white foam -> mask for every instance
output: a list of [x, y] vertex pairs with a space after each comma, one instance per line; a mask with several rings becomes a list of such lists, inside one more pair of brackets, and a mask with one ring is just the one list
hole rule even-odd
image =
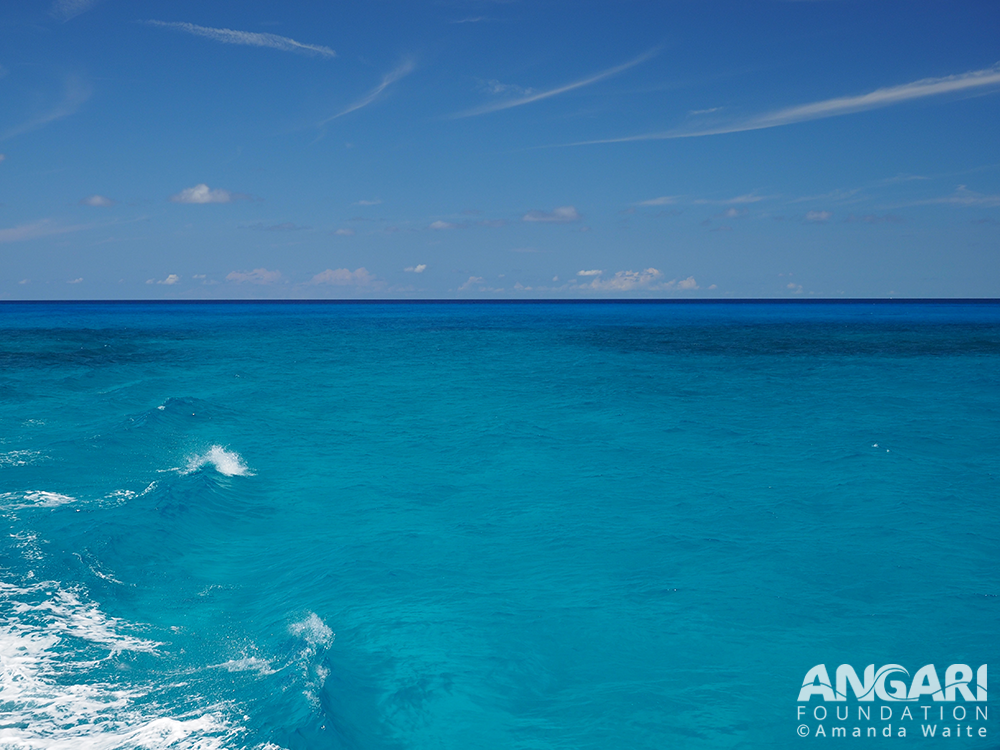
[[255, 473], [247, 466], [240, 455], [233, 451], [229, 451], [218, 445], [213, 445], [205, 453], [190, 457], [186, 467], [181, 473], [189, 474], [207, 465], [212, 465], [216, 471], [226, 476], [251, 476]]
[[93, 661], [92, 648], [75, 646], [71, 639], [81, 639], [111, 653], [124, 650], [152, 652], [159, 644], [119, 632], [126, 624], [101, 612], [95, 603], [81, 601], [81, 595], [50, 581], [22, 587], [0, 582], [0, 605], [5, 616], [0, 621], [0, 705], [4, 706], [3, 726], [0, 730], [0, 747], [11, 750], [118, 750], [133, 748], [156, 750], [222, 750], [237, 731], [225, 718], [220, 707], [190, 711], [177, 716], [156, 715], [163, 710], [158, 702], [139, 703], [141, 699], [163, 686], [125, 685], [86, 679], [103, 660]]
[[46, 458], [41, 452], [28, 450], [15, 450], [4, 453], [0, 453], [0, 466], [23, 466], [34, 463], [38, 460]]
[[335, 638], [335, 634], [317, 614], [311, 612], [306, 618], [289, 626], [289, 632], [294, 635], [303, 639], [305, 644], [296, 657], [299, 663], [305, 683], [303, 693], [307, 700], [315, 706], [319, 706], [318, 691], [323, 687], [330, 671], [316, 662], [316, 657], [320, 649], [329, 646]]
[[214, 668], [224, 669], [230, 672], [256, 672], [261, 675], [268, 675], [275, 674], [278, 670], [274, 669], [268, 660], [255, 657], [246, 657], [236, 660], [230, 660], [214, 666]]
[[0, 501], [5, 508], [14, 509], [37, 507], [56, 507], [70, 503], [75, 502], [76, 498], [58, 493], [45, 491], [29, 491], [20, 493], [0, 493]]
[[314, 613], [310, 613], [305, 619], [289, 626], [289, 631], [294, 635], [301, 637], [311, 646], [327, 646], [332, 642], [335, 637], [334, 633], [318, 615]]

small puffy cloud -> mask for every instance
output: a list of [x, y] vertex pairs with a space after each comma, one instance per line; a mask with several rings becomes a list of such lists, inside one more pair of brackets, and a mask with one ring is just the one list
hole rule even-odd
[[602, 275], [603, 271], [594, 269], [596, 270], [581, 270], [577, 272], [577, 276], [588, 277], [594, 277]]
[[406, 272], [410, 272], [419, 274], [424, 272], [428, 266], [425, 264], [419, 264], [419, 265], [408, 267], [403, 270]]
[[375, 281], [375, 277], [368, 272], [365, 268], [361, 267], [352, 272], [348, 268], [332, 269], [328, 269], [315, 275], [309, 283], [315, 285], [354, 286], [369, 286]]
[[148, 284], [173, 285], [177, 283], [181, 278], [176, 274], [170, 274], [165, 278], [161, 280], [150, 279], [145, 282]]
[[794, 282], [786, 285], [786, 288], [790, 290], [793, 294], [803, 294], [803, 287], [799, 284], [795, 284]]
[[447, 222], [439, 220], [436, 220], [429, 225], [429, 229], [438, 230], [454, 229], [458, 227], [457, 224]]
[[84, 281], [83, 280], [83, 279], [84, 278], [80, 277], [75, 279], [67, 281], [68, 284], [78, 284]]
[[172, 202], [191, 204], [228, 203], [233, 199], [233, 195], [229, 191], [221, 189], [210, 189], [206, 184], [202, 183], [190, 188], [186, 188], [170, 198]]
[[340, 228], [335, 231], [335, 235], [346, 236], [352, 236], [356, 233], [353, 229], [347, 228]]
[[484, 277], [470, 276], [468, 280], [457, 289], [460, 291], [467, 290], [472, 288], [473, 286], [484, 283]]
[[739, 209], [731, 207], [721, 214], [722, 217], [727, 218], [738, 218], [745, 215], [747, 213], [746, 209]]
[[832, 216], [832, 213], [828, 211], [808, 211], [805, 216], [805, 221], [820, 223], [829, 221]]
[[83, 199], [79, 203], [83, 205], [95, 207], [113, 207], [117, 202], [105, 196], [95, 194]]
[[281, 280], [282, 276], [279, 270], [270, 271], [264, 268], [260, 268], [250, 271], [235, 271], [231, 272], [226, 276], [226, 280], [232, 282], [257, 284], [261, 285], [275, 283]]
[[524, 215], [523, 221], [528, 222], [563, 223], [567, 223], [579, 221], [582, 217], [573, 206], [558, 207], [549, 212], [537, 210], [533, 210]]
[[355, 202], [351, 205], [360, 206], [372, 206], [381, 204], [382, 200], [380, 198], [376, 198], [371, 200], [365, 200], [363, 199]]
[[636, 205], [643, 206], [652, 206], [671, 205], [678, 202], [678, 198], [675, 196], [662, 196], [660, 197], [640, 202]]

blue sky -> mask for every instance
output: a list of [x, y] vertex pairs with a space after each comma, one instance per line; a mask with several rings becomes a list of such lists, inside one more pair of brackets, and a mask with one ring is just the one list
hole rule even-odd
[[843, 0], [531, 2], [472, 0], [337, 2], [186, 2], [182, 0], [8, 0], [0, 15], [0, 299], [398, 298], [995, 297], [1000, 286], [1000, 2]]

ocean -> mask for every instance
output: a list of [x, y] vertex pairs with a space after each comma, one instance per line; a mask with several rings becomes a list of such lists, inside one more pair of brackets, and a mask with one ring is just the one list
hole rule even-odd
[[[904, 691], [919, 668], [934, 664], [943, 686], [949, 664], [978, 668], [1000, 657], [1000, 302], [799, 302], [795, 303], [0, 303], [0, 509], [9, 529], [0, 543], [0, 747], [14, 749], [524, 749], [799, 748], [823, 743], [837, 725], [863, 734], [835, 745], [953, 747], [942, 730], [959, 725], [961, 747], [1000, 748], [998, 714], [983, 716], [990, 703], [922, 696], [909, 703], [847, 701], [848, 722], [820, 694], [798, 701], [808, 670], [893, 665]], [[899, 715], [907, 704], [942, 721]]]

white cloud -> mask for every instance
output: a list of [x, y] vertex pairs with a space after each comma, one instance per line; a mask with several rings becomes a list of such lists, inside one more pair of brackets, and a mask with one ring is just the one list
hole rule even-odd
[[50, 10], [51, 16], [65, 22], [89, 10], [97, 4], [98, 0], [55, 0]]
[[226, 276], [226, 280], [238, 283], [267, 284], [276, 283], [282, 279], [282, 275], [279, 270], [271, 271], [264, 268], [259, 268], [251, 271], [235, 271], [231, 272]]
[[82, 283], [84, 279], [81, 277], [75, 279], [67, 281], [68, 284], [77, 284]]
[[660, 49], [653, 49], [621, 65], [610, 68], [587, 78], [559, 87], [513, 100], [498, 102], [469, 110], [452, 115], [452, 118], [461, 118], [485, 114], [528, 104], [555, 96], [576, 89], [587, 86], [618, 74], [649, 59], [658, 53]]
[[723, 205], [738, 204], [746, 204], [759, 202], [767, 199], [767, 196], [761, 196], [753, 193], [741, 195], [732, 198], [719, 200], [698, 199], [691, 202], [695, 204]]
[[969, 206], [994, 207], [1000, 206], [1000, 195], [983, 194], [967, 189], [966, 185], [959, 185], [956, 189], [953, 195], [918, 202], [911, 205], [938, 204], [947, 204]]
[[662, 196], [660, 197], [640, 202], [635, 205], [644, 206], [651, 206], [670, 205], [678, 202], [678, 198], [675, 196]]
[[438, 230], [454, 229], [459, 226], [456, 224], [447, 222], [439, 220], [436, 220], [429, 225], [429, 229]]
[[470, 276], [468, 280], [462, 285], [457, 289], [460, 291], [471, 289], [473, 286], [484, 283], [484, 277]]
[[737, 218], [742, 216], [747, 213], [746, 209], [739, 209], [732, 207], [722, 213], [721, 216], [724, 218]]
[[366, 200], [362, 199], [355, 202], [351, 205], [360, 206], [372, 206], [381, 204], [382, 200], [379, 198], [370, 200]]
[[765, 129], [870, 110], [928, 97], [1000, 86], [1000, 63], [990, 68], [943, 77], [923, 79], [909, 83], [879, 89], [863, 95], [832, 98], [808, 104], [789, 107], [711, 128], [692, 130], [675, 130], [609, 139], [573, 143], [567, 145], [588, 145], [606, 143], [698, 137]]
[[321, 126], [350, 113], [369, 105], [379, 97], [388, 86], [412, 72], [416, 65], [411, 61], [407, 60], [395, 69], [384, 76], [382, 82], [372, 90], [364, 97], [340, 112], [322, 121], [319, 125]]
[[577, 272], [577, 276], [588, 277], [594, 277], [602, 275], [603, 271], [601, 270], [581, 270]]
[[548, 212], [537, 210], [530, 211], [522, 217], [524, 222], [531, 222], [564, 223], [579, 221], [582, 217], [573, 206], [556, 207], [553, 211]]
[[352, 236], [356, 233], [353, 229], [347, 228], [340, 228], [335, 231], [335, 235], [346, 236]]
[[419, 265], [408, 267], [403, 270], [406, 272], [410, 272], [419, 274], [424, 272], [428, 266], [425, 264], [419, 264]]
[[813, 210], [806, 213], [805, 218], [806, 221], [815, 222], [827, 222], [832, 217], [832, 213], [828, 211], [817, 211]]
[[[210, 28], [184, 22], [167, 22], [151, 20], [144, 22], [149, 25], [177, 30], [223, 43], [270, 48], [284, 51], [329, 58], [336, 57], [335, 51], [326, 46], [301, 43], [289, 38], [267, 33], [248, 32], [223, 28]], [[86, 0], [63, 0], [67, 2], [80, 2]]]
[[695, 290], [700, 288], [693, 276], [679, 280], [663, 281], [663, 273], [656, 268], [648, 268], [642, 271], [618, 271], [611, 277], [602, 278], [596, 275], [589, 284], [582, 285], [576, 288], [583, 289], [593, 289], [599, 291], [621, 292], [638, 290], [651, 291], [676, 291]]
[[202, 183], [190, 188], [185, 189], [170, 198], [171, 201], [179, 203], [192, 204], [227, 203], [231, 201], [233, 197], [229, 191], [221, 189], [210, 189], [206, 184]]
[[157, 282], [158, 284], [165, 285], [172, 285], [177, 283], [181, 278], [176, 274], [169, 274], [166, 278]]
[[368, 272], [365, 268], [361, 267], [352, 272], [348, 268], [332, 269], [328, 269], [315, 275], [309, 283], [315, 285], [356, 286], [369, 286], [375, 281], [375, 277]]
[[79, 205], [83, 205], [95, 207], [110, 207], [116, 205], [116, 201], [113, 200], [104, 196], [95, 194], [81, 200]]

